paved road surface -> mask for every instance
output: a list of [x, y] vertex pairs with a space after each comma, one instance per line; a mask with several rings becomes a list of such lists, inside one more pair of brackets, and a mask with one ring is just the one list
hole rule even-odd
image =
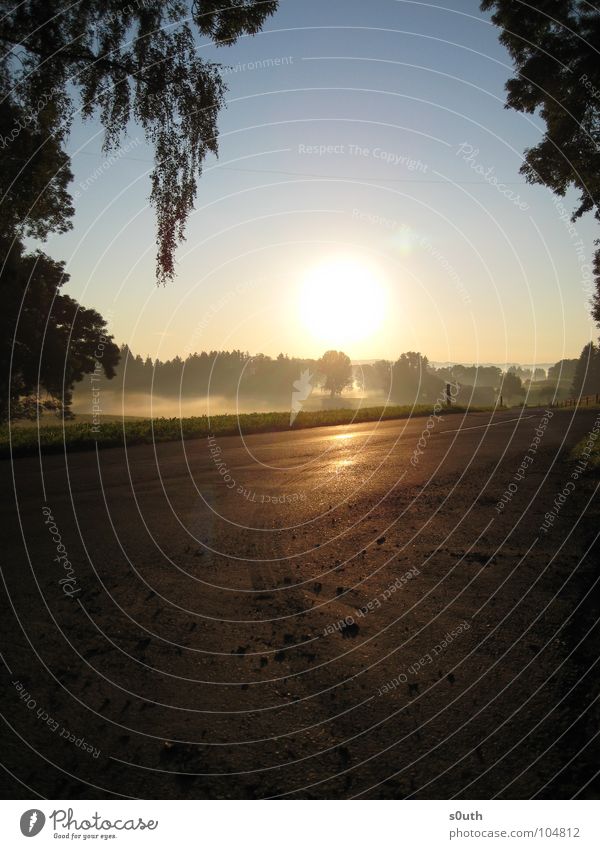
[[575, 477], [569, 450], [593, 429], [599, 412], [529, 410], [447, 416], [443, 419], [401, 421], [118, 449], [1, 463], [3, 478], [15, 497], [3, 509], [3, 636], [6, 793], [10, 796], [83, 797], [466, 797], [593, 796], [597, 791], [598, 683], [594, 672], [598, 599], [593, 544], [597, 521], [596, 482], [589, 475]]

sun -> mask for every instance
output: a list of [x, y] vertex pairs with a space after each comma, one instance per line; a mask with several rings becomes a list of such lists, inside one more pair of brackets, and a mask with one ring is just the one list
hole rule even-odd
[[299, 309], [303, 326], [318, 342], [335, 347], [363, 340], [374, 335], [384, 321], [386, 306], [385, 288], [377, 271], [363, 260], [350, 257], [333, 257], [310, 269], [302, 281]]

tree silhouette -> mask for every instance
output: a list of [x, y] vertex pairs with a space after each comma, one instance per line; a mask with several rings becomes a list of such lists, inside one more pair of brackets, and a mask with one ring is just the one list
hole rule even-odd
[[[0, 128], [1, 148], [0, 189], [4, 198], [0, 208], [0, 244], [2, 259], [0, 267], [0, 290], [2, 301], [0, 353], [0, 418], [38, 415], [41, 406], [68, 414], [71, 403], [73, 384], [95, 368], [94, 352], [99, 344], [104, 345], [101, 370], [111, 378], [118, 358], [118, 350], [107, 335], [105, 321], [96, 311], [81, 307], [71, 298], [60, 293], [60, 288], [68, 279], [61, 265], [42, 252], [26, 253], [21, 237], [45, 238], [51, 231], [66, 231], [73, 211], [67, 189], [71, 176], [68, 166], [69, 161], [57, 138], [47, 137], [27, 120], [24, 110], [6, 99], [0, 106]], [[16, 122], [19, 127], [19, 138], [11, 141], [9, 136]]]
[[[51, 232], [65, 232], [71, 226], [69, 220], [74, 211], [67, 188], [72, 176], [69, 166], [69, 157], [62, 151], [59, 139], [49, 135], [38, 127], [27, 123], [27, 114], [24, 108], [18, 106], [5, 96], [0, 106], [0, 235], [19, 237], [26, 236], [43, 239]], [[21, 127], [18, 139], [7, 141], [16, 126]]]
[[573, 397], [577, 397], [600, 392], [600, 349], [592, 341], [584, 346], [576, 365], [571, 390]]
[[[326, 379], [322, 361], [279, 355], [275, 358], [262, 354], [252, 355], [243, 351], [203, 351], [165, 361], [135, 355], [127, 345], [122, 345], [112, 390], [137, 404], [136, 395], [152, 393], [166, 399], [184, 399], [190, 401], [208, 396], [274, 405], [288, 404], [295, 384], [301, 374], [318, 375], [322, 386]], [[344, 372], [351, 386], [353, 372], [363, 379], [363, 388], [378, 394], [382, 401], [390, 397], [392, 401], [403, 404], [422, 403], [432, 404], [445, 397], [445, 384], [449, 383], [460, 386], [457, 403], [494, 404], [500, 392], [506, 399], [523, 400], [525, 393], [516, 365], [510, 367], [506, 376], [497, 366], [455, 365], [433, 369], [426, 356], [416, 352], [406, 352], [394, 363], [383, 360], [348, 368], [348, 360], [344, 360]], [[549, 383], [557, 382], [562, 363], [562, 392], [573, 377], [578, 360], [565, 360], [550, 367], [548, 378]], [[588, 377], [585, 393], [600, 392], [600, 374], [587, 364], [580, 369], [580, 374]], [[89, 385], [85, 381], [75, 386], [75, 401], [79, 407], [89, 401]], [[554, 385], [535, 387], [535, 399], [549, 401], [556, 395]], [[600, 353], [594, 361], [600, 369]], [[587, 346], [583, 358], [588, 364]]]
[[559, 381], [559, 380], [572, 381], [574, 377], [578, 359], [562, 359], [548, 369], [548, 380]]
[[[130, 121], [140, 124], [155, 155], [150, 198], [157, 217], [157, 278], [162, 282], [174, 276], [174, 247], [184, 236], [185, 224], [195, 201], [197, 177], [208, 152], [217, 153], [217, 117], [224, 100], [225, 87], [219, 65], [205, 61], [198, 54], [197, 34], [220, 44], [233, 44], [241, 35], [258, 33], [265, 19], [277, 9], [275, 0], [207, 0], [188, 2], [96, 0], [66, 4], [53, 0], [16, 3], [0, 1], [0, 42], [3, 48], [0, 63], [0, 93], [9, 126], [2, 136], [3, 153], [15, 161], [14, 167], [29, 166], [28, 158], [39, 138], [50, 150], [39, 157], [69, 161], [63, 149], [78, 99], [85, 119], [97, 113], [105, 129], [104, 150], [116, 148]], [[67, 201], [63, 212], [55, 208], [53, 226], [63, 225], [70, 205]], [[65, 169], [57, 176], [63, 193], [68, 174]], [[29, 193], [28, 203], [37, 204], [36, 195]], [[3, 198], [3, 205], [12, 202], [11, 193]], [[23, 146], [28, 130], [30, 144]]]
[[392, 378], [391, 397], [396, 403], [405, 404], [415, 403], [419, 400], [433, 400], [441, 394], [443, 387], [443, 383], [433, 369], [429, 366], [429, 362], [427, 357], [418, 352], [409, 351], [402, 354], [392, 367]]
[[60, 287], [69, 279], [62, 264], [54, 261], [42, 252], [27, 255], [19, 242], [0, 238], [0, 248], [5, 259], [0, 277], [0, 290], [3, 308], [0, 314], [0, 421], [9, 416], [34, 415], [44, 406], [68, 414], [71, 403], [74, 384], [96, 369], [96, 362], [107, 378], [114, 376], [119, 356], [119, 350], [106, 330], [106, 322], [96, 310], [82, 308], [72, 297], [60, 294]]
[[[577, 0], [542, 0], [534, 4], [502, 0], [482, 0], [481, 9], [493, 11], [492, 22], [502, 29], [500, 40], [512, 56], [517, 74], [507, 82], [507, 106], [519, 111], [532, 114], [538, 111], [547, 126], [541, 143], [525, 151], [525, 160], [521, 169], [528, 182], [546, 185], [560, 196], [564, 196], [570, 186], [580, 191], [579, 205], [573, 215], [573, 221], [592, 209], [596, 218], [600, 220], [600, 90], [600, 12], [594, 4]], [[595, 319], [600, 324], [600, 249], [595, 254], [594, 268], [597, 285], [591, 310]]]
[[513, 399], [522, 398], [524, 395], [524, 391], [521, 379], [514, 371], [509, 370], [503, 375], [499, 390], [500, 394], [502, 394], [505, 399]]
[[324, 377], [323, 387], [329, 392], [332, 398], [342, 393], [345, 388], [353, 386], [352, 367], [350, 358], [344, 352], [333, 350], [329, 350], [323, 354], [318, 364], [318, 368]]

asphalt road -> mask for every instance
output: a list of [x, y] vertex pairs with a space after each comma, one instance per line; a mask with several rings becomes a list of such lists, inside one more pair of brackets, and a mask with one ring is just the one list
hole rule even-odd
[[597, 611], [597, 479], [577, 472], [569, 450], [595, 427], [599, 411], [527, 410], [451, 416], [146, 446], [1, 462], [7, 497], [2, 510], [4, 780], [6, 796], [20, 798], [171, 797], [464, 798], [594, 797], [598, 792]]

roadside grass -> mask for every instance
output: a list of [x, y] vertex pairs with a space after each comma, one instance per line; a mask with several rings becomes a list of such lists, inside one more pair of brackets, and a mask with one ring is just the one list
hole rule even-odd
[[[249, 413], [237, 415], [229, 414], [180, 418], [174, 418], [102, 420], [96, 433], [92, 431], [91, 421], [69, 421], [56, 425], [42, 424], [38, 427], [0, 426], [0, 458], [19, 457], [44, 453], [60, 453], [64, 451], [79, 451], [162, 442], [205, 438], [209, 436], [228, 436], [283, 431], [287, 432], [310, 428], [429, 416], [433, 411], [433, 405], [367, 407], [359, 410], [340, 409], [300, 412], [290, 429], [290, 412]], [[453, 406], [442, 410], [442, 415], [468, 412], [466, 407]], [[469, 407], [469, 412], [492, 411], [494, 407]]]
[[[37, 419], [16, 419], [11, 422], [11, 429], [32, 429], [37, 430], [39, 426], [45, 428], [50, 427], [62, 429], [62, 418], [54, 414], [46, 413], [40, 417], [39, 424]], [[127, 421], [139, 421], [144, 417], [138, 416], [125, 416], [117, 414], [102, 414], [98, 417], [102, 423], [109, 422], [121, 423], [124, 419]], [[76, 413], [73, 419], [65, 421], [65, 425], [68, 426], [75, 423], [80, 424], [92, 424], [92, 415], [87, 413]], [[0, 432], [4, 429], [0, 427]]]
[[577, 444], [573, 450], [573, 459], [587, 461], [587, 465], [586, 470], [596, 474], [600, 473], [600, 436], [591, 443], [590, 437], [585, 437]]

